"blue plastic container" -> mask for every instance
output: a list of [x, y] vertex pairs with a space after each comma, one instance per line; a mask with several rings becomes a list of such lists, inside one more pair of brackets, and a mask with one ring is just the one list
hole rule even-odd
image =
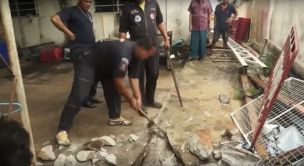
[[[6, 62], [6, 63], [10, 65], [9, 60], [7, 47], [6, 43], [2, 42], [0, 42], [0, 53], [3, 57]], [[4, 63], [3, 65], [0, 61], [0, 69], [5, 68]]]

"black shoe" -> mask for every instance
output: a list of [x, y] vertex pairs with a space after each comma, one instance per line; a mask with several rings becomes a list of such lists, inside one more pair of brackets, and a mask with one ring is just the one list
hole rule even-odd
[[83, 107], [88, 108], [96, 108], [97, 106], [93, 103], [87, 100], [87, 102], [86, 100], [83, 104]]
[[197, 59], [202, 62], [203, 60], [204, 62], [204, 58], [200, 57]]
[[97, 98], [94, 98], [90, 99], [91, 104], [92, 103], [94, 103], [98, 104], [103, 103], [103, 100]]
[[186, 62], [189, 62], [195, 60], [197, 58], [189, 57]]
[[154, 101], [154, 102], [147, 104], [148, 107], [150, 107], [158, 109], [162, 108], [163, 105], [160, 103]]

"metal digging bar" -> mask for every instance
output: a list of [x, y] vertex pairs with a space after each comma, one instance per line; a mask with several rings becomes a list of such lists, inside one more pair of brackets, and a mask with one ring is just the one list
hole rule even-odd
[[178, 96], [181, 107], [183, 107], [183, 104], [181, 96], [179, 91], [178, 84], [176, 78], [175, 73], [171, 59], [170, 55], [169, 54], [167, 50], [166, 52], [167, 60], [169, 63], [171, 69], [171, 73], [175, 84], [175, 86]]

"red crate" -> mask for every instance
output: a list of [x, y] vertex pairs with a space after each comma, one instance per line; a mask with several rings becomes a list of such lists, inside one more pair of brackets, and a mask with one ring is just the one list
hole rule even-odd
[[56, 48], [46, 48], [40, 51], [40, 62], [48, 62], [53, 61], [62, 60], [63, 58], [62, 48], [58, 47], [54, 47]]

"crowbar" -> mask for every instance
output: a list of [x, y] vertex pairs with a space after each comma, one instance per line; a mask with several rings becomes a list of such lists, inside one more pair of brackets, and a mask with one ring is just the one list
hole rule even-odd
[[178, 96], [181, 107], [183, 107], [183, 105], [181, 97], [178, 86], [174, 70], [171, 60], [171, 56], [170, 58], [168, 51], [166, 51], [167, 60], [169, 63], [171, 69], [171, 73], [175, 84], [175, 86]]

